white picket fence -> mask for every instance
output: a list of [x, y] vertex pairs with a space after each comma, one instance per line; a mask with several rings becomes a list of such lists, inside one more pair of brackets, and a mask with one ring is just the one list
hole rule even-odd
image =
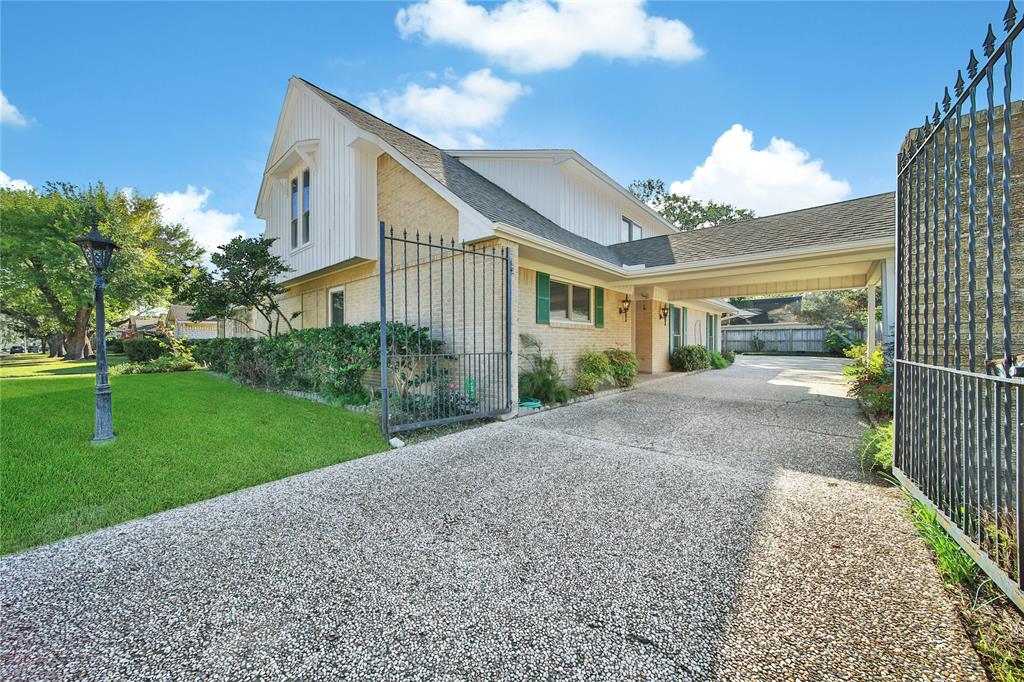
[[[830, 352], [825, 343], [828, 332], [828, 328], [803, 325], [773, 325], [722, 326], [722, 341], [724, 349], [739, 352], [823, 353]], [[866, 338], [864, 331], [840, 330], [852, 341], [862, 341]]]

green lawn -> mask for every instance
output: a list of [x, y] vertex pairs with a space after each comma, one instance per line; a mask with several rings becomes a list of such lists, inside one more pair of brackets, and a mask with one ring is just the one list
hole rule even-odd
[[89, 375], [61, 375], [61, 369], [87, 371], [86, 366], [43, 360], [36, 366], [4, 357], [0, 363], [1, 377], [19, 372], [32, 378], [3, 378], [0, 382], [0, 503], [0, 553], [9, 553], [272, 480], [388, 449], [373, 418], [312, 402], [256, 390], [200, 372], [112, 377], [116, 442], [101, 446], [92, 445], [94, 379]]
[[[58, 358], [50, 358], [44, 354], [31, 353], [33, 354], [0, 355], [0, 378], [41, 377], [57, 377], [73, 375], [85, 375], [94, 376], [95, 370], [95, 360], [87, 359], [76, 361], [65, 361]], [[121, 355], [108, 355], [108, 365], [111, 366], [125, 362], [125, 357]]]

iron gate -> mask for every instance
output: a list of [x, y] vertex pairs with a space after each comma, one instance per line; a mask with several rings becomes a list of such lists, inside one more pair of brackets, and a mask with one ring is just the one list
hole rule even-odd
[[381, 221], [379, 245], [380, 344], [382, 431], [392, 433], [441, 424], [500, 415], [511, 411], [512, 389], [511, 303], [512, 263], [508, 247], [469, 245], [426, 234], [425, 242], [418, 232], [411, 236], [406, 230], [398, 235]]
[[990, 24], [982, 45], [985, 62], [981, 64], [971, 49], [965, 75], [958, 71], [952, 95], [948, 87], [921, 128], [911, 131], [898, 157], [897, 209], [898, 315], [895, 352], [895, 476], [920, 500], [935, 509], [942, 525], [1016, 603], [1024, 609], [1024, 567], [1019, 549], [1024, 542], [1022, 439], [1022, 404], [1024, 392], [1024, 358], [1021, 354], [1024, 253], [1020, 216], [1024, 214], [1020, 177], [1024, 103], [1012, 99], [1012, 48], [1023, 27], [1011, 2], [1003, 20], [1005, 37], [999, 44]]

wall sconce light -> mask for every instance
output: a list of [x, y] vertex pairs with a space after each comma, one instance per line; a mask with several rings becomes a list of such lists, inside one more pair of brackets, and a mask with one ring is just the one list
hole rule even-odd
[[667, 303], [662, 305], [659, 312], [659, 318], [667, 327], [670, 310], [669, 305]]
[[619, 309], [619, 313], [624, 316], [624, 320], [628, 322], [628, 315], [630, 307], [631, 302], [627, 293], [621, 303]]

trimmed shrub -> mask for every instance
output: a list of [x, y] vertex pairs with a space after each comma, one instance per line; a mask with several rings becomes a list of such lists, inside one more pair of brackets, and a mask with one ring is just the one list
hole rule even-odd
[[623, 388], [627, 388], [633, 385], [637, 376], [638, 366], [638, 361], [636, 356], [633, 352], [617, 349], [608, 349], [603, 352], [608, 357], [610, 365], [609, 371], [617, 386]]
[[735, 362], [736, 352], [732, 350], [724, 350], [721, 354], [723, 358], [724, 358], [731, 364]]
[[[271, 388], [283, 388], [316, 393], [331, 399], [346, 396], [361, 396], [367, 393], [361, 382], [366, 372], [380, 367], [380, 325], [374, 321], [357, 325], [344, 325], [298, 330], [272, 337], [248, 338], [221, 338], [189, 341], [188, 346], [196, 360], [211, 369], [227, 374], [244, 383]], [[427, 330], [398, 323], [388, 323], [389, 342], [397, 353], [408, 352], [441, 354], [442, 342], [430, 338]], [[410, 368], [409, 382], [418, 382], [423, 369]]]
[[710, 365], [715, 369], [725, 369], [731, 364], [723, 355], [715, 351], [711, 351], [709, 354]]
[[197, 370], [201, 368], [199, 364], [193, 360], [186, 358], [182, 358], [171, 355], [164, 355], [156, 359], [146, 362], [129, 362], [113, 366], [109, 372], [114, 375], [130, 375], [187, 371]]
[[123, 349], [129, 361], [134, 362], [145, 362], [154, 360], [162, 355], [168, 348], [157, 339], [150, 337], [136, 337], [138, 338], [126, 339], [122, 342]]
[[123, 339], [119, 337], [109, 337], [106, 342], [107, 352], [114, 354], [120, 354], [125, 352]]
[[610, 367], [610, 361], [607, 354], [584, 349], [577, 357], [576, 370], [574, 376], [574, 389], [581, 394], [592, 394], [602, 385], [611, 382]]
[[709, 368], [711, 361], [707, 348], [701, 345], [689, 345], [676, 348], [670, 355], [670, 366], [673, 371], [681, 371], [686, 372]]

